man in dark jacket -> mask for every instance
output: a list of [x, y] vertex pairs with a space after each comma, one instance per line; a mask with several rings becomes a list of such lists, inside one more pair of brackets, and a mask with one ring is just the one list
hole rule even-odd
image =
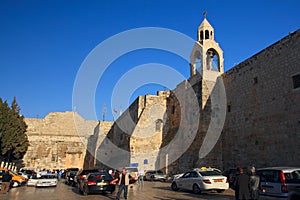
[[235, 184], [235, 194], [236, 200], [248, 200], [250, 198], [249, 189], [249, 177], [246, 173], [245, 175], [244, 172], [243, 168], [240, 167], [238, 168], [239, 174], [236, 179]]
[[2, 183], [1, 190], [2, 194], [6, 194], [9, 190], [10, 186], [10, 183], [12, 179], [12, 176], [10, 174], [8, 169], [7, 171], [3, 171], [2, 176]]

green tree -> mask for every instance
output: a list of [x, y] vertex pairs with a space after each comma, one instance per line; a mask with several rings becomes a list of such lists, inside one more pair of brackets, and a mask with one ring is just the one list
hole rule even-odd
[[20, 108], [17, 103], [15, 96], [10, 108], [8, 103], [0, 98], [0, 154], [1, 160], [8, 162], [15, 160], [22, 159], [28, 149], [29, 143], [26, 133], [27, 126], [24, 120], [24, 116], [20, 115]]

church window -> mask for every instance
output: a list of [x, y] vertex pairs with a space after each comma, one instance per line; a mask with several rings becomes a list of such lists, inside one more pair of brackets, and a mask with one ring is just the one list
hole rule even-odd
[[200, 31], [200, 40], [203, 40], [204, 36], [203, 38], [203, 31]]
[[207, 30], [205, 30], [205, 39], [209, 39], [209, 31]]
[[299, 88], [300, 88], [300, 74], [299, 74], [292, 76], [293, 82], [293, 87], [294, 89]]

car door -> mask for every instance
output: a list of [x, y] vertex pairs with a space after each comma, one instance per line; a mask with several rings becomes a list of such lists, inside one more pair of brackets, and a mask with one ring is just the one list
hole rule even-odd
[[196, 182], [197, 185], [199, 185], [198, 183], [200, 179], [198, 178], [200, 178], [197, 172], [196, 171], [192, 171], [190, 174], [190, 176], [187, 180], [186, 186], [187, 188], [185, 189], [192, 190], [193, 190], [193, 186]]
[[189, 189], [188, 186], [189, 179], [191, 175], [191, 174], [190, 172], [186, 172], [184, 175], [176, 180], [177, 186], [177, 187], [181, 189], [185, 189], [187, 190]]

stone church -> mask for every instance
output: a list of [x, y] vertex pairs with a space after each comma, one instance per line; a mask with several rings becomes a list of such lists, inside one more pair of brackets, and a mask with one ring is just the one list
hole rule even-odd
[[177, 85], [172, 91], [158, 91], [156, 95], [139, 96], [115, 122], [85, 120], [75, 112], [59, 112], [49, 113], [44, 119], [26, 118], [30, 146], [23, 160], [26, 167], [59, 169], [71, 167], [86, 168], [103, 167], [116, 168], [133, 165], [147, 170], [152, 169], [162, 169], [171, 174], [183, 171], [194, 167], [209, 166], [225, 169], [233, 167], [254, 165], [258, 167], [277, 166], [300, 166], [300, 140], [300, 30], [295, 31], [224, 73], [223, 51], [214, 38], [215, 34], [214, 29], [205, 17], [197, 31], [197, 39], [191, 52], [190, 59], [190, 77]]

